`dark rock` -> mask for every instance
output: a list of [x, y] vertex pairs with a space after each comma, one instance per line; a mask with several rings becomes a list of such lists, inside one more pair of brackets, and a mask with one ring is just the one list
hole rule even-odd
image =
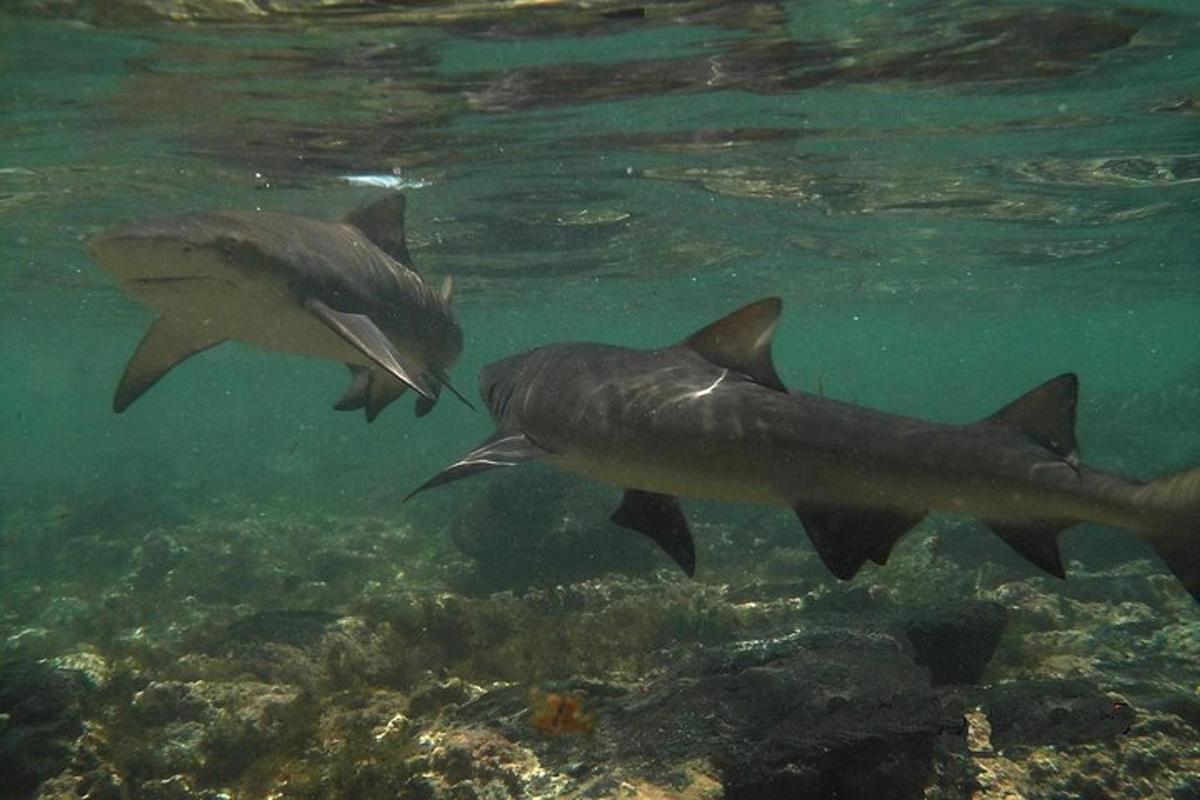
[[476, 695], [478, 690], [458, 678], [451, 678], [444, 681], [437, 681], [422, 686], [415, 690], [409, 702], [408, 710], [411, 715], [418, 716], [436, 713], [450, 704], [460, 705], [466, 702]]
[[40, 662], [30, 661], [15, 661], [0, 666], [0, 715], [8, 717], [0, 732], [0, 800], [29, 798], [41, 782], [68, 767], [74, 755], [76, 739], [83, 733], [82, 702], [87, 683], [70, 672], [61, 671]]
[[1178, 777], [1171, 785], [1171, 796], [1172, 800], [1200, 800], [1200, 775], [1194, 774]]
[[978, 683], [994, 653], [1007, 623], [1007, 610], [1002, 604], [991, 602], [972, 602], [953, 608], [934, 611], [902, 623], [903, 632], [912, 646], [916, 663], [928, 667], [933, 685]]
[[462, 590], [475, 592], [568, 583], [612, 572], [641, 573], [671, 564], [647, 538], [609, 523], [608, 517], [620, 502], [620, 494], [590, 486], [575, 477], [540, 471], [513, 471], [494, 477], [483, 491], [487, 500], [470, 504], [452, 529], [452, 539], [461, 552], [475, 562], [474, 574], [462, 581]]
[[[830, 620], [831, 624], [776, 638], [739, 642], [699, 657], [647, 685], [634, 687], [598, 682], [570, 681], [554, 688], [580, 695], [583, 709], [596, 718], [596, 728], [586, 747], [589, 758], [634, 765], [633, 770], [659, 776], [674, 765], [696, 758], [709, 759], [721, 768], [727, 798], [839, 797], [920, 798], [944, 760], [965, 749], [965, 730], [961, 700], [952, 692], [929, 685], [928, 672], [911, 660], [905, 641], [885, 631], [865, 631], [844, 620]], [[504, 687], [464, 705], [456, 717], [471, 723], [498, 726], [507, 738], [543, 748], [542, 763], [562, 758], [564, 770], [579, 754], [568, 746], [547, 747], [528, 721], [528, 696], [518, 687]]]
[[1127, 734], [1134, 722], [1137, 713], [1124, 699], [1108, 694], [1083, 680], [1039, 680], [1000, 685], [986, 690], [981, 703], [991, 725], [991, 742], [997, 750], [1053, 745], [1081, 744], [1115, 738]]
[[152, 726], [162, 726], [174, 722], [185, 722], [206, 721], [213, 716], [212, 704], [204, 697], [199, 684], [171, 681], [151, 682], [133, 697], [130, 707], [131, 718], [136, 719], [140, 724]]
[[871, 796], [882, 798], [920, 797], [934, 774], [937, 751], [947, 733], [954, 739], [966, 733], [958, 700], [931, 687], [924, 671], [905, 655], [899, 641], [886, 635], [833, 627], [735, 649], [720, 665], [709, 664], [699, 677], [675, 684], [657, 699], [632, 710], [627, 741], [642, 752], [657, 746], [682, 756], [678, 748], [705, 750], [722, 768], [727, 798]]

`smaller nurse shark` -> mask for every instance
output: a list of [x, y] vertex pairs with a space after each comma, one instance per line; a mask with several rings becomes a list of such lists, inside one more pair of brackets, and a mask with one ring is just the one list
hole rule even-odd
[[499, 429], [492, 437], [408, 495], [490, 469], [536, 460], [626, 489], [612, 522], [649, 536], [691, 576], [695, 568], [695, 545], [676, 496], [790, 507], [800, 519], [824, 564], [837, 578], [851, 579], [868, 560], [883, 565], [896, 542], [932, 510], [975, 516], [1030, 562], [1056, 577], [1066, 577], [1056, 538], [1065, 528], [1086, 521], [1127, 528], [1151, 544], [1195, 599], [1200, 600], [1200, 468], [1143, 483], [1080, 464], [1075, 432], [1078, 381], [1072, 373], [1056, 377], [974, 424], [948, 425], [900, 416], [805, 393], [788, 393], [775, 371], [770, 352], [781, 304], [775, 297], [742, 308], [669, 348], [641, 350], [586, 343], [553, 344], [492, 363], [480, 372], [480, 391]]
[[462, 352], [462, 332], [450, 308], [453, 282], [447, 277], [440, 290], [431, 289], [411, 266], [403, 232], [404, 196], [396, 194], [356, 211], [339, 223], [274, 212], [216, 211], [173, 216], [137, 223], [99, 234], [88, 242], [93, 259], [115, 276], [128, 291], [159, 312], [130, 359], [114, 397], [113, 408], [119, 414], [180, 362], [227, 340], [237, 340], [269, 349], [341, 361], [351, 370], [351, 384], [334, 407], [340, 410], [363, 409], [369, 422], [410, 387], [419, 395], [415, 409], [420, 417], [432, 409], [443, 386], [468, 403], [449, 383], [447, 373]]

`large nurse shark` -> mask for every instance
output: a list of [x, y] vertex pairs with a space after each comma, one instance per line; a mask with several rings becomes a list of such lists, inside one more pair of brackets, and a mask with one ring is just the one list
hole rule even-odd
[[447, 374], [462, 352], [462, 331], [450, 309], [452, 284], [448, 277], [439, 290], [431, 289], [411, 266], [404, 235], [405, 198], [398, 193], [352, 213], [341, 223], [272, 212], [216, 211], [167, 217], [129, 225], [99, 234], [88, 242], [92, 257], [135, 296], [159, 312], [131, 358], [114, 395], [113, 410], [122, 412], [177, 364], [224, 341], [233, 339], [274, 350], [340, 361], [351, 369], [351, 384], [335, 407], [341, 410], [364, 409], [368, 422], [409, 388], [419, 395], [416, 406], [418, 416], [431, 410], [443, 386], [450, 387]]
[[744, 307], [671, 347], [649, 351], [586, 343], [553, 344], [491, 363], [480, 374], [481, 393], [498, 427], [492, 437], [411, 493], [499, 467], [535, 460], [625, 488], [624, 499], [610, 519], [652, 538], [691, 576], [695, 567], [694, 544], [677, 497], [704, 498], [788, 507], [800, 518], [824, 564], [839, 578], [850, 579], [868, 560], [883, 565], [897, 540], [934, 510], [976, 517], [1030, 562], [1058, 578], [1065, 575], [1056, 539], [1062, 530], [1084, 521], [1127, 528], [1152, 545], [1194, 598], [1200, 601], [1200, 468], [1143, 483], [1081, 464], [1074, 431], [1078, 383], [1073, 373], [1055, 377], [984, 419], [967, 425], [938, 424], [785, 389], [769, 354], [782, 303], [772, 297]]

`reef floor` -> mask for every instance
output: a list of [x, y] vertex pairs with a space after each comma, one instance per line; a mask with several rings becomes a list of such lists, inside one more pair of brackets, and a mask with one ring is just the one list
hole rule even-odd
[[631, 552], [625, 566], [572, 547], [572, 541], [632, 535], [564, 520], [554, 542], [498, 531], [490, 540], [416, 530], [409, 521], [324, 515], [291, 507], [258, 508], [254, 514], [156, 515], [157, 524], [65, 507], [6, 511], [0, 549], [0, 798], [176, 800], [186, 798], [795, 798], [1200, 798], [1200, 609], [1150, 560], [1074, 567], [1066, 583], [1037, 575], [964, 523], [927, 524], [899, 547], [888, 565], [844, 585], [826, 576], [805, 542], [760, 534], [787, 524], [774, 517], [696, 522], [703, 568], [689, 581], [652, 550]]

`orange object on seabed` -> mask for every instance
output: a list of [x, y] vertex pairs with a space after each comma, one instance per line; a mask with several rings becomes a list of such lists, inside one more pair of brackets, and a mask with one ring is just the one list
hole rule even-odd
[[533, 726], [547, 735], [556, 735], [578, 733], [592, 733], [595, 725], [594, 717], [582, 711], [582, 700], [580, 696], [569, 693], [543, 693], [537, 690], [531, 690], [530, 695]]

